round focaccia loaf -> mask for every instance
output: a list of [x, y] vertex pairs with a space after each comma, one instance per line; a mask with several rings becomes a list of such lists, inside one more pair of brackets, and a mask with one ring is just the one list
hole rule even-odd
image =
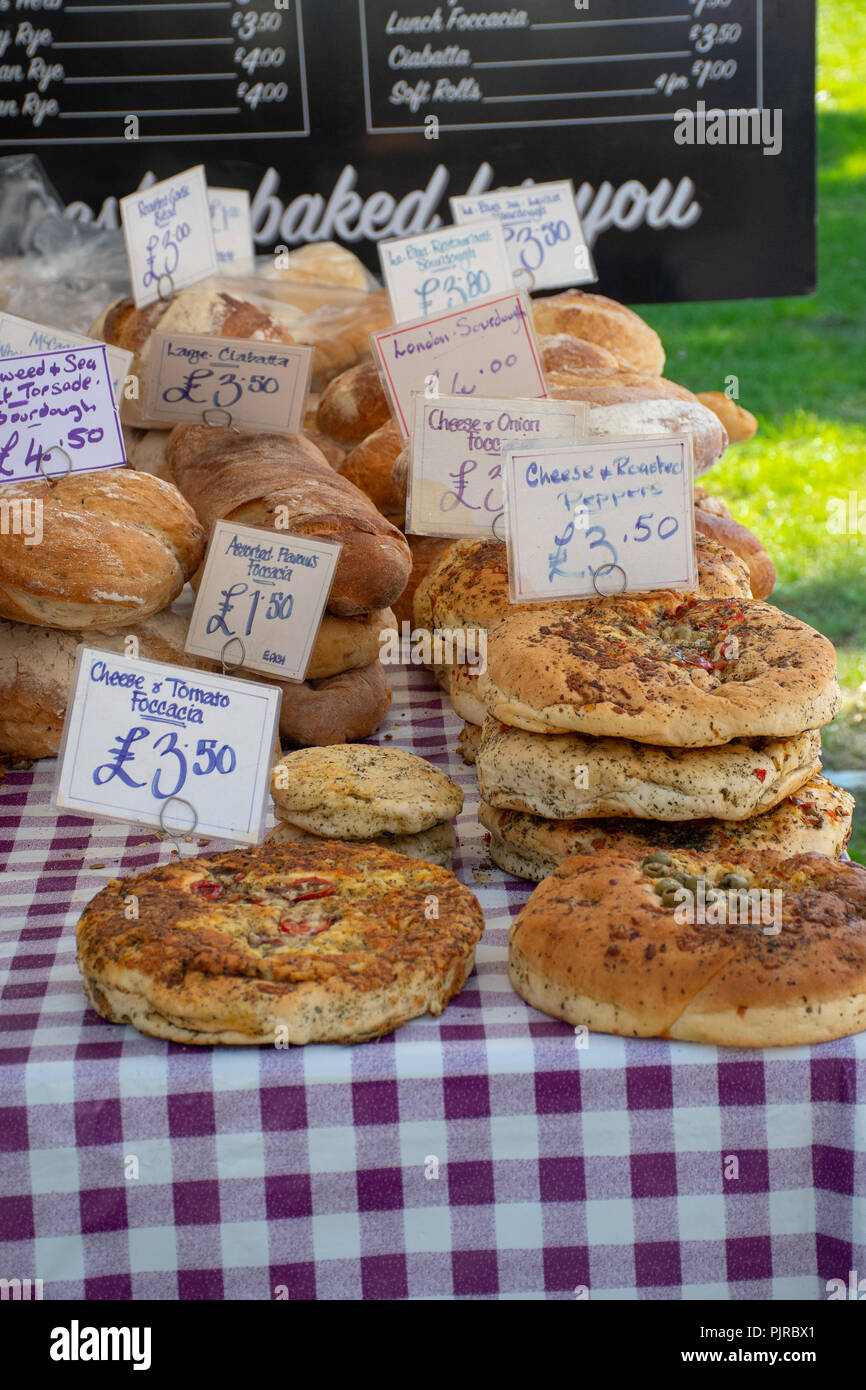
[[[135, 1025], [141, 1032], [171, 1041], [202, 1044], [351, 1043], [377, 1038], [425, 1012], [439, 1015], [468, 978], [484, 923], [478, 900], [448, 871], [372, 846], [332, 842], [276, 844], [174, 863], [110, 883], [86, 907], [77, 928], [78, 963], [89, 999], [103, 1019]], [[124, 909], [131, 893], [138, 902], [138, 918], [128, 921]], [[436, 916], [427, 913], [432, 899], [437, 903]]]
[[571, 289], [559, 294], [531, 301], [535, 331], [541, 335], [564, 334], [603, 346], [635, 371], [660, 375], [664, 368], [665, 356], [659, 335], [632, 310], [604, 296]]
[[488, 713], [505, 723], [534, 732], [569, 732], [618, 737], [679, 748], [712, 746], [745, 737], [788, 737], [825, 725], [840, 709], [834, 648], [828, 640], [806, 624], [768, 604], [746, 599], [686, 600], [665, 594], [653, 599], [622, 598], [587, 600], [571, 614], [515, 612], [487, 633], [487, 672], [479, 678]]
[[731, 857], [742, 851], [770, 850], [788, 855], [813, 852], [837, 859], [842, 853], [851, 834], [854, 800], [849, 794], [818, 773], [771, 810], [744, 821], [697, 820], [685, 822], [665, 822], [619, 818], [555, 820], [520, 811], [493, 807], [482, 801], [478, 813], [480, 822], [490, 834], [489, 856], [503, 871], [538, 882], [552, 873], [563, 860], [574, 854], [590, 854], [603, 850], [646, 852], [656, 849], [672, 852], [684, 849], [711, 856]]
[[322, 393], [316, 416], [317, 428], [344, 448], [352, 449], [391, 419], [391, 411], [381, 383], [377, 367], [372, 362], [363, 362], [356, 365], [331, 381]]
[[199, 669], [211, 669], [209, 664], [188, 655], [184, 649], [188, 626], [187, 619], [167, 609], [123, 628], [107, 631], [93, 629], [82, 631], [61, 630], [20, 623], [0, 622], [0, 753], [17, 758], [55, 757], [59, 753], [78, 644], [118, 653], [127, 652], [127, 637], [137, 638], [139, 657]]
[[347, 743], [338, 747], [312, 748], [287, 754], [271, 771], [271, 792], [279, 817], [315, 834], [360, 841], [379, 834], [413, 834], [454, 818], [463, 807], [463, 793], [459, 786], [436, 766], [403, 749]]
[[791, 738], [735, 739], [718, 747], [672, 748], [616, 738], [571, 734], [532, 733], [487, 719], [476, 756], [480, 795], [492, 806], [524, 811], [555, 819], [628, 816], [665, 821], [684, 821], [705, 817], [739, 822], [766, 811], [803, 785], [820, 767], [821, 734], [815, 730]]
[[[507, 552], [505, 543], [499, 540], [459, 539], [449, 543], [415, 591], [414, 606], [415, 626], [423, 628], [490, 628], [516, 610], [509, 600]], [[707, 598], [749, 597], [749, 574], [745, 563], [725, 547], [702, 536], [695, 536], [698, 564], [698, 595]], [[522, 612], [579, 611], [585, 600], [549, 600], [544, 602], [519, 605]]]
[[[627, 1036], [660, 1037], [742, 1047], [809, 1044], [848, 1035], [866, 1029], [866, 868], [812, 854], [789, 857], [770, 852], [743, 851], [720, 856], [689, 851], [606, 851], [569, 857], [537, 887], [510, 928], [509, 975], [516, 992], [530, 1004], [573, 1025]], [[680, 894], [680, 881], [691, 877], [695, 920], [689, 922], [684, 904], [657, 890], [661, 874]], [[732, 900], [722, 884], [734, 873], [756, 898]], [[700, 909], [700, 883], [720, 896]]]
[[[413, 834], [383, 834], [369, 837], [366, 841], [399, 854], [450, 869], [457, 840], [453, 825], [444, 821], [427, 829]], [[265, 837], [265, 841], [278, 843], [295, 842], [310, 843], [335, 838], [329, 835], [316, 834], [280, 819]]]
[[42, 508], [42, 540], [29, 546], [24, 535], [5, 535], [0, 546], [0, 617], [43, 626], [70, 629], [89, 627], [111, 628], [133, 623], [170, 605], [201, 561], [204, 549], [204, 532], [192, 509], [172, 483], [122, 467], [67, 475], [52, 485], [41, 478], [3, 485], [3, 499], [30, 499]]
[[749, 568], [752, 597], [765, 599], [772, 593], [775, 583], [775, 568], [759, 539], [746, 527], [735, 521], [725, 503], [720, 499], [710, 496], [701, 486], [695, 486], [695, 521], [696, 531], [727, 547], [739, 556]]
[[486, 719], [486, 710], [480, 691], [480, 667], [471, 668], [465, 663], [454, 663], [449, 665], [433, 668], [437, 679], [448, 695], [454, 712], [468, 724], [479, 726], [483, 725]]

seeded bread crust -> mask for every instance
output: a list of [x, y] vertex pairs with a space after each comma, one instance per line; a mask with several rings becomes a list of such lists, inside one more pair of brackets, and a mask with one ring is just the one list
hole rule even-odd
[[652, 601], [629, 598], [589, 600], [571, 615], [515, 612], [490, 631], [487, 646], [487, 672], [479, 678], [488, 713], [505, 723], [534, 732], [569, 732], [636, 739], [641, 742], [682, 748], [712, 746], [742, 737], [790, 737], [825, 725], [839, 710], [840, 696], [835, 673], [835, 650], [828, 640], [806, 624], [768, 604], [747, 600], [691, 600], [681, 604], [666, 594]]

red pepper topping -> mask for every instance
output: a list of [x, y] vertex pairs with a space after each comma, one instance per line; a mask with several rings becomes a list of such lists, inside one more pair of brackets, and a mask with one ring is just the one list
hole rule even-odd
[[280, 895], [293, 901], [299, 901], [329, 897], [335, 894], [336, 890], [334, 886], [322, 878], [312, 877], [288, 885], [284, 885], [279, 889]]
[[233, 875], [233, 881], [238, 882], [242, 881], [247, 875], [247, 871], [242, 871]]
[[205, 879], [197, 881], [190, 885], [190, 891], [194, 892], [207, 901], [214, 901], [222, 897], [225, 892], [225, 888], [220, 883]]
[[280, 930], [290, 935], [297, 936], [315, 936], [327, 930], [332, 924], [330, 920], [320, 924], [309, 923], [305, 921], [295, 922], [286, 919], [280, 923]]
[[759, 769], [755, 769], [754, 774], [762, 784], [765, 781], [767, 774], [765, 770]]

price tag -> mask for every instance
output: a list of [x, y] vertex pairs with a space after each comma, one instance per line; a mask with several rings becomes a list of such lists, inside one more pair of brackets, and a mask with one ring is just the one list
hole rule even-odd
[[119, 400], [133, 357], [133, 353], [110, 345], [103, 345], [90, 338], [39, 324], [0, 310], [0, 359], [67, 348], [105, 346], [115, 398]]
[[303, 681], [342, 548], [341, 544], [218, 521], [213, 529], [185, 646], [188, 652], [267, 672], [282, 680]]
[[514, 279], [500, 221], [494, 217], [465, 228], [447, 227], [422, 235], [380, 243], [378, 249], [395, 323], [399, 323], [447, 309], [459, 308], [513, 287]]
[[472, 197], [452, 197], [450, 203], [455, 224], [464, 225], [493, 216], [501, 219], [515, 282], [528, 289], [543, 289], [586, 284], [597, 280], [594, 263], [583, 233], [572, 180], [563, 180], [507, 189]]
[[432, 399], [421, 395], [416, 397], [407, 504], [407, 531], [414, 534], [463, 537], [497, 535], [504, 540], [504, 526], [495, 525], [503, 513], [502, 464], [505, 451], [537, 445], [574, 444], [585, 435], [586, 405], [580, 402], [487, 399], [478, 397], [446, 396]]
[[208, 191], [210, 215], [219, 269], [223, 272], [235, 272], [246, 273], [252, 271], [254, 266], [254, 252], [249, 193], [243, 189], [228, 189], [209, 186]]
[[510, 597], [512, 602], [589, 597], [598, 593], [643, 592], [658, 589], [694, 589], [697, 585], [693, 490], [694, 468], [691, 436], [684, 435], [582, 442], [578, 447], [508, 452], [504, 469]]
[[478, 395], [540, 399], [548, 395], [526, 296], [516, 290], [462, 310], [453, 311], [370, 334], [394, 418], [406, 439], [411, 434], [414, 393], [458, 395]]
[[78, 649], [61, 748], [55, 794], [57, 809], [159, 826], [161, 812], [170, 826], [190, 817], [190, 810], [163, 806], [175, 797], [194, 810], [196, 831], [253, 845], [261, 840], [281, 691], [276, 687], [142, 659], [133, 659], [81, 645]]
[[200, 165], [120, 199], [119, 204], [136, 307], [141, 308], [161, 298], [168, 299], [178, 290], [216, 273], [218, 267], [204, 167]]
[[256, 340], [238, 340], [209, 336], [178, 335], [156, 332], [151, 335], [145, 416], [171, 422], [204, 418], [215, 425], [228, 423], [250, 429], [279, 430], [297, 434], [302, 427], [315, 350], [312, 346], [272, 344]]
[[62, 477], [68, 472], [91, 471], [126, 464], [121, 428], [115, 402], [105, 344], [95, 344], [89, 347], [23, 355], [0, 361], [0, 481], [18, 481], [38, 476], [41, 470], [50, 477]]

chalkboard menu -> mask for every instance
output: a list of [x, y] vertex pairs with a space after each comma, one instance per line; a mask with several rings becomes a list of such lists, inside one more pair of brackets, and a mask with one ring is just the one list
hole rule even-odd
[[376, 240], [426, 231], [450, 220], [448, 198], [532, 181], [572, 179], [603, 291], [633, 302], [799, 294], [814, 288], [814, 0], [528, 0], [510, 7], [502, 0], [206, 0], [0, 0], [0, 147], [38, 153], [73, 217], [116, 225], [118, 197], [202, 161], [211, 185], [249, 190], [257, 250], [324, 239], [342, 240], [377, 270]]

